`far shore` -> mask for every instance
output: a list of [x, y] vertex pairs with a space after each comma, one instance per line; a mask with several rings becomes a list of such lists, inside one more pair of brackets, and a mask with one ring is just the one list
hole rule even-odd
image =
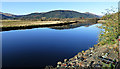
[[54, 26], [65, 25], [74, 23], [78, 23], [78, 22], [82, 24], [83, 23], [91, 23], [89, 24], [93, 23], [97, 23], [106, 22], [103, 20], [84, 20], [70, 21], [32, 21], [28, 20], [30, 21], [26, 20], [0, 20], [2, 21], [2, 25], [0, 26], [2, 29], [2, 31], [7, 30], [11, 30], [12, 28], [12, 30], [16, 29], [20, 29], [24, 28], [22, 29], [27, 28], [32, 28], [36, 27], [34, 28], [39, 27], [47, 27]]
[[18, 20], [14, 20], [8, 21], [10, 20], [6, 21], [8, 20], [3, 20], [2, 23], [2, 27], [1, 25], [2, 28], [9, 27], [17, 27], [28, 26], [41, 25], [45, 25], [43, 26], [47, 25], [51, 25], [62, 24], [67, 24], [77, 22], [75, 21], [68, 21], [70, 22], [64, 21], [26, 21]]

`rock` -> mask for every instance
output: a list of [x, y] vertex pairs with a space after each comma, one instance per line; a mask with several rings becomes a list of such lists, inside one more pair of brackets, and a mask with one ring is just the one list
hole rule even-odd
[[63, 63], [59, 61], [57, 64], [61, 64]]
[[88, 66], [92, 67], [92, 66], [94, 62], [95, 61], [91, 61], [90, 65]]
[[82, 55], [82, 53], [78, 53], [78, 57], [79, 59]]
[[94, 67], [101, 67], [103, 65], [99, 64], [94, 64]]
[[67, 61], [67, 59], [64, 59], [64, 63], [68, 62]]
[[82, 57], [79, 59], [82, 61], [85, 59]]
[[78, 56], [77, 55], [73, 57], [75, 58], [73, 59], [77, 60], [78, 58], [77, 59]]
[[45, 69], [54, 69], [54, 67], [50, 65], [51, 66], [46, 66]]
[[84, 51], [81, 52], [84, 53]]
[[88, 52], [86, 55], [85, 53], [85, 56], [89, 56]]
[[[100, 68], [98, 67], [103, 67], [104, 66], [103, 63], [107, 65], [111, 63], [115, 65], [118, 61], [118, 54], [115, 49], [110, 49], [107, 47], [105, 47], [109, 45], [104, 45], [102, 46], [101, 46], [93, 48], [93, 47], [85, 51], [80, 52], [72, 58], [68, 59], [64, 59], [64, 63], [60, 62], [57, 64], [61, 64], [61, 67], [64, 67], [62, 68], [67, 69], [67, 67], [71, 67], [71, 69], [73, 69], [77, 67], [91, 67], [89, 68], [93, 67], [94, 68], [95, 67]], [[56, 67], [60, 67], [60, 65], [58, 66]], [[114, 61], [112, 60], [115, 59]]]
[[89, 54], [89, 57], [92, 57], [92, 54]]

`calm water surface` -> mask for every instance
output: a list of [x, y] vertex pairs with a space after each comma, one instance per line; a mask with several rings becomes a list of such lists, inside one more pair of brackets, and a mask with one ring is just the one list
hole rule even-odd
[[63, 61], [66, 57], [67, 59], [72, 57], [83, 50], [85, 50], [97, 43], [99, 32], [100, 34], [100, 29], [95, 26], [99, 25], [100, 24], [95, 24], [87, 27], [85, 26], [76, 27], [78, 28], [66, 29], [60, 29], [62, 30], [57, 29], [43, 28], [38, 28], [23, 30], [16, 30], [1, 32], [2, 33], [2, 37], [3, 53], [3, 67], [42, 67], [47, 65], [51, 65], [56, 66], [56, 63], [59, 61]]

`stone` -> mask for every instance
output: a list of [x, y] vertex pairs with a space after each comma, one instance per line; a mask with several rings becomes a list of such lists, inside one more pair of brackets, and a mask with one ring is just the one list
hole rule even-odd
[[64, 62], [67, 62], [67, 59], [64, 59]]
[[57, 64], [62, 64], [62, 62], [58, 62]]

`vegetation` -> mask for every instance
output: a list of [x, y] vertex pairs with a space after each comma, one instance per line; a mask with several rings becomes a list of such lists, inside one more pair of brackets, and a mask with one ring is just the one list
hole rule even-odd
[[[105, 44], [106, 48], [108, 48], [109, 50], [112, 49], [116, 52], [117, 56], [119, 52], [118, 41], [118, 36], [120, 35], [120, 31], [119, 33], [118, 29], [120, 26], [120, 22], [118, 25], [119, 20], [118, 22], [118, 16], [120, 12], [116, 12], [118, 13], [105, 13], [107, 14], [100, 19], [102, 19], [106, 21], [105, 23], [102, 23], [102, 26], [100, 28], [104, 30], [100, 32], [102, 33], [99, 35], [99, 43], [96, 45], [94, 46], [104, 46]], [[107, 68], [108, 67], [110, 66], [106, 66], [103, 62], [103, 66], [104, 64]], [[106, 11], [108, 12], [111, 10]]]
[[0, 12], [0, 19], [4, 19], [11, 20], [12, 18], [12, 20], [17, 18], [21, 16], [22, 15], [15, 15], [7, 13], [4, 13]]
[[26, 15], [15, 15], [7, 13], [4, 13], [0, 12], [0, 16], [3, 16], [1, 17], [0, 18], [1, 20], [2, 18], [2, 25], [0, 27], [2, 27], [2, 30], [10, 28], [9, 29], [15, 28], [13, 29], [17, 28], [17, 29], [21, 27], [21, 28], [25, 28], [26, 26], [26, 28], [30, 27], [28, 28], [33, 27], [31, 28], [38, 26], [36, 27], [45, 25], [49, 26], [47, 25], [51, 25], [55, 24], [53, 25], [60, 24], [66, 24], [66, 23], [68, 24], [72, 22], [87, 22], [96, 23], [98, 19], [96, 19], [100, 17], [99, 16], [89, 13], [80, 13], [75, 11], [67, 10], [55, 10], [53, 11], [52, 11], [44, 13], [33, 13]]
[[[99, 40], [98, 44], [97, 44], [93, 47], [85, 51], [83, 51], [79, 53], [72, 58], [68, 59], [68, 61], [66, 62], [60, 63], [58, 62], [57, 68], [65, 68], [70, 67], [74, 68], [79, 67], [83, 67], [83, 68], [88, 66], [89, 67], [91, 68], [94, 67], [97, 69], [96, 67], [100, 68], [101, 69], [116, 69], [120, 68], [117, 66], [119, 65], [118, 62], [119, 61], [118, 58], [119, 49], [118, 44], [118, 13], [108, 13], [100, 19], [105, 20], [99, 28], [103, 29], [102, 30], [99, 36]], [[109, 12], [109, 11], [110, 10], [106, 11]], [[84, 59], [81, 59], [82, 58]]]
[[0, 15], [2, 15], [2, 19], [12, 19], [15, 20], [13, 19], [26, 20], [39, 20], [43, 21], [47, 19], [47, 20], [51, 20], [54, 19], [52, 20], [57, 19], [58, 20], [66, 18], [81, 18], [79, 19], [86, 18], [98, 18], [100, 17], [94, 14], [88, 13], [80, 13], [75, 11], [67, 10], [53, 10], [55, 11], [51, 11], [43, 13], [33, 13], [26, 15], [20, 15], [22, 16], [18, 15], [20, 16], [16, 15], [11, 15], [13, 14], [9, 15], [11, 14], [8, 15], [7, 13], [1, 13]]
[[57, 20], [56, 18], [55, 21], [51, 20], [51, 21], [46, 19], [44, 16], [41, 21], [37, 20], [0, 20], [2, 21], [2, 25], [0, 27], [2, 27], [2, 31], [12, 30], [23, 29], [35, 28], [40, 27], [47, 27], [54, 26], [53, 28], [57, 28], [55, 26], [64, 25], [70, 26], [69, 25], [69, 24], [76, 23], [76, 24], [80, 23], [80, 25], [91, 24], [92, 24], [96, 23], [98, 19], [94, 18], [81, 19], [77, 18], [68, 18]]
[[[105, 20], [106, 21], [102, 23], [102, 26], [98, 27], [104, 30], [100, 32], [102, 33], [99, 35], [99, 44], [105, 45], [106, 44], [110, 44], [108, 45], [115, 44], [117, 42], [118, 34], [119, 31], [118, 30], [119, 27], [117, 26], [119, 25], [118, 22], [118, 12], [116, 13], [106, 13], [105, 16], [102, 17], [101, 20]], [[106, 11], [109, 12], [109, 11], [110, 10]]]
[[[21, 16], [13, 19], [20, 19], [18, 20], [3, 20], [3, 27], [12, 27], [27, 26], [32, 26], [36, 25], [45, 24], [45, 20], [48, 25], [51, 22], [47, 23], [47, 21], [60, 21], [55, 23], [61, 23], [61, 21], [64, 22], [64, 20], [67, 24], [70, 21], [74, 21], [85, 20], [85, 22], [88, 18], [93, 18], [98, 16], [91, 14], [79, 13], [74, 11], [62, 10], [55, 10], [57, 11], [52, 11], [45, 13], [34, 13], [27, 15]], [[100, 56], [102, 52], [103, 55], [102, 56], [104, 55], [105, 58], [106, 54], [108, 54], [108, 51], [110, 56], [112, 55], [112, 52], [115, 56], [117, 53], [117, 56], [119, 51], [118, 46], [118, 35], [119, 37], [120, 33], [118, 30], [119, 26], [120, 28], [120, 23], [118, 24], [119, 21], [118, 16], [120, 16], [119, 14], [120, 12], [116, 12], [118, 13], [106, 13], [106, 15], [101, 18], [101, 20], [105, 20], [106, 21], [101, 24], [103, 25], [98, 28], [101, 28], [103, 31], [102, 30], [99, 36], [99, 42], [96, 46], [95, 44], [95, 50], [92, 50], [92, 54], [92, 56], [94, 56], [96, 60], [97, 62], [98, 60], [97, 58], [99, 54]], [[111, 65], [109, 64], [102, 63], [103, 65], [103, 67], [111, 67]], [[87, 51], [82, 51], [83, 54], [85, 54], [86, 52]], [[90, 55], [88, 54], [91, 53], [91, 52], [89, 52], [86, 54]], [[115, 57], [115, 58], [117, 57], [113, 56], [111, 57]], [[106, 11], [109, 12], [109, 11], [110, 10]], [[87, 19], [83, 19], [86, 18], [87, 18]], [[32, 21], [27, 21], [30, 20]], [[91, 51], [91, 50], [87, 50], [90, 51]], [[92, 19], [91, 21], [93, 21]], [[107, 58], [109, 58], [108, 56]], [[87, 59], [89, 59], [88, 57]], [[38, 21], [35, 21], [36, 20]], [[112, 59], [113, 61], [113, 58]]]
[[[120, 0], [118, 3], [118, 8], [119, 6], [118, 11], [118, 25], [119, 23], [118, 27], [119, 31], [120, 29]], [[120, 35], [120, 30], [118, 33], [119, 37]]]
[[117, 41], [118, 35], [118, 13], [114, 13], [110, 14], [106, 14], [106, 16], [104, 16], [100, 19], [105, 19], [106, 21], [106, 22], [101, 24], [103, 25], [99, 28], [104, 29], [99, 36], [99, 44], [103, 44], [101, 45], [107, 44], [112, 45], [110, 44], [115, 44], [118, 40]]
[[30, 26], [43, 25], [55, 24], [59, 23], [58, 24], [62, 22], [58, 21], [35, 21], [21, 20], [2, 20], [2, 28], [3, 28], [7, 27], [5, 28], [10, 27], [19, 27], [24, 26], [22, 27]]

